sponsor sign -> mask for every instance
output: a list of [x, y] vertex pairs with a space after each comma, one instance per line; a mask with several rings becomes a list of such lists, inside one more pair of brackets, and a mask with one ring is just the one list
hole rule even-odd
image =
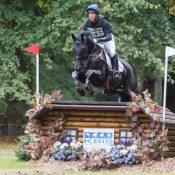
[[90, 151], [90, 150], [95, 149], [99, 149], [106, 148], [110, 146], [114, 145], [114, 129], [108, 129], [104, 128], [106, 129], [98, 128], [86, 128], [84, 129], [83, 142], [83, 148]]

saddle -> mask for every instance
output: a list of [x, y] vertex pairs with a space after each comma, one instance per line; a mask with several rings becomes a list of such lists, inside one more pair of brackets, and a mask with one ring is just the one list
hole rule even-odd
[[[113, 71], [110, 57], [106, 51], [103, 45], [99, 43], [96, 43], [98, 46], [102, 48], [105, 54], [106, 58], [106, 60], [103, 56], [103, 59], [107, 64], [110, 71]], [[118, 69], [119, 67], [119, 72], [124, 72], [124, 68], [125, 69], [123, 65], [119, 59], [118, 60], [118, 67], [119, 65]]]

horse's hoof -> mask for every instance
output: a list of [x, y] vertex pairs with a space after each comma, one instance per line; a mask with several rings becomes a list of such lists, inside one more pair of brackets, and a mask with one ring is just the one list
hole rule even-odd
[[81, 96], [85, 96], [85, 91], [82, 89], [76, 89], [76, 90]]
[[90, 90], [89, 95], [93, 95], [94, 93], [94, 91], [91, 91]]
[[92, 90], [86, 90], [86, 93], [91, 96], [92, 95], [94, 94], [94, 91]]
[[103, 89], [102, 92], [103, 95], [108, 95], [108, 93], [109, 93], [107, 89]]
[[86, 85], [84, 86], [85, 90], [90, 91], [90, 90], [89, 86]]
[[116, 94], [116, 91], [115, 90], [103, 89], [102, 91], [102, 95], [103, 94], [107, 96], [110, 96]]

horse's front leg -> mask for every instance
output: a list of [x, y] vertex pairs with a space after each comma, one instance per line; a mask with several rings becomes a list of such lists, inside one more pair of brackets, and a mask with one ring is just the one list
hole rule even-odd
[[82, 96], [86, 95], [85, 94], [85, 90], [82, 88], [81, 83], [79, 80], [80, 78], [80, 73], [76, 71], [75, 71], [73, 72], [72, 73], [72, 78], [74, 79], [76, 91]]
[[103, 75], [101, 74], [103, 73], [99, 70], [97, 70], [89, 69], [85, 74], [86, 78], [85, 87], [86, 90], [92, 93], [93, 91], [92, 90], [92, 86], [90, 82], [90, 77], [94, 74], [98, 75], [99, 76]]

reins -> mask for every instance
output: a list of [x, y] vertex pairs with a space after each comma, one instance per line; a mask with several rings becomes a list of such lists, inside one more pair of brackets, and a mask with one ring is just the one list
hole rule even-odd
[[[93, 49], [91, 50], [90, 54], [86, 53], [88, 55], [85, 55], [81, 56], [81, 58], [78, 56], [76, 56], [76, 59], [81, 60], [79, 59], [83, 58], [83, 61], [81, 61], [84, 68], [86, 68], [89, 62], [95, 61], [99, 59], [104, 60], [103, 53], [103, 49], [101, 48], [100, 47], [101, 51], [98, 55], [97, 53], [97, 55], [93, 54], [96, 48], [97, 48], [97, 44], [96, 44], [92, 41], [94, 45]], [[75, 44], [84, 44], [86, 49], [87, 51], [88, 49], [87, 45], [79, 41], [76, 41]]]
[[101, 51], [98, 55], [97, 53], [97, 57], [96, 55], [95, 58], [93, 53], [96, 48], [96, 43], [93, 49], [89, 55], [88, 54], [87, 61], [94, 61], [98, 59], [104, 60], [103, 55], [103, 50], [101, 47]]

